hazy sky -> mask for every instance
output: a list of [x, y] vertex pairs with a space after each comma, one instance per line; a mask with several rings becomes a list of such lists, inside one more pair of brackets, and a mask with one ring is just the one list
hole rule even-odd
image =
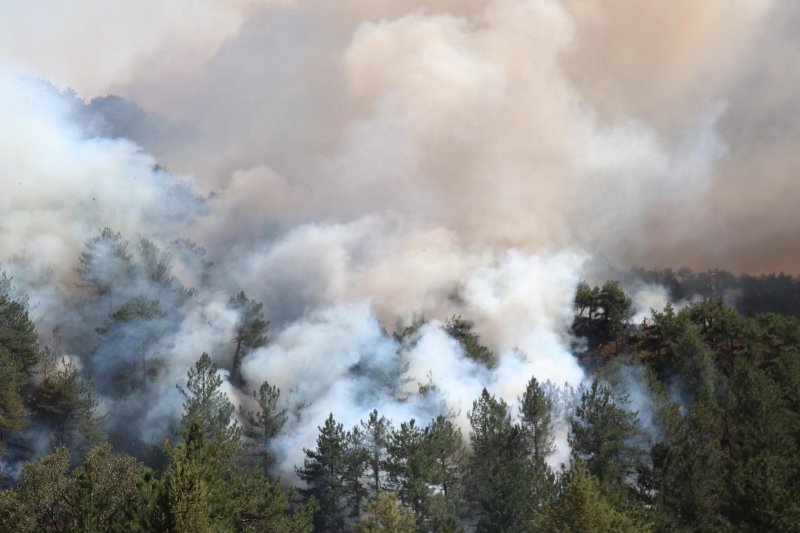
[[796, 185], [800, 66], [798, 61], [800, 5], [764, 0], [682, 0], [634, 2], [620, 0], [366, 1], [151, 0], [62, 2], [3, 2], [0, 20], [0, 62], [4, 72], [42, 77], [60, 88], [72, 87], [83, 100], [114, 93], [134, 102], [157, 118], [161, 133], [140, 126], [132, 138], [172, 170], [191, 177], [197, 191], [227, 191], [227, 202], [250, 206], [247, 214], [232, 206], [233, 222], [257, 233], [267, 220], [287, 226], [309, 221], [348, 221], [373, 213], [397, 213], [410, 225], [426, 229], [447, 228], [463, 243], [528, 249], [578, 247], [625, 264], [730, 268], [734, 271], [797, 270], [800, 189]]

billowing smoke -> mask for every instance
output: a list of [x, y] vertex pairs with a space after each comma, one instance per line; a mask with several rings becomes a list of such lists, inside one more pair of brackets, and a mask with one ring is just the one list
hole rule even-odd
[[[265, 378], [282, 389], [291, 429], [275, 441], [280, 465], [288, 471], [329, 411], [349, 426], [375, 408], [397, 421], [451, 412], [461, 424], [483, 386], [513, 404], [530, 376], [575, 386], [584, 379], [568, 333], [575, 285], [608, 256], [622, 264], [716, 266], [757, 270], [794, 268], [798, 229], [785, 214], [800, 200], [794, 182], [797, 97], [784, 92], [798, 68], [792, 58], [800, 41], [792, 29], [800, 8], [764, 0], [649, 2], [633, 7], [617, 0], [461, 0], [356, 2], [282, 1], [123, 2], [113, 7], [89, 0], [68, 8], [53, 1], [44, 25], [34, 4], [18, 3], [0, 21], [0, 260], [19, 291], [27, 293], [43, 339], [81, 361], [85, 373], [94, 377], [112, 427], [133, 428], [147, 441], [157, 440], [173, 426], [182, 404], [175, 385], [204, 350], [229, 369], [237, 315], [227, 298], [241, 290], [265, 304], [272, 340], [243, 361], [244, 392], [228, 388], [237, 404]], [[494, 369], [473, 362], [443, 329], [443, 321], [456, 314], [471, 321], [498, 359]], [[641, 311], [662, 307], [666, 295], [646, 286], [634, 296]], [[128, 392], [116, 386], [121, 368], [136, 369], [139, 382]], [[390, 333], [418, 320], [423, 325], [400, 341]], [[95, 253], [80, 261], [89, 241]]]

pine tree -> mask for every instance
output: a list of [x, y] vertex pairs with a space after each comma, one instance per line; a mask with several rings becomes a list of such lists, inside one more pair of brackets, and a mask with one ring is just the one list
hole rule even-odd
[[587, 311], [586, 317], [590, 320], [595, 319], [595, 313], [599, 305], [599, 297], [600, 291], [599, 287], [592, 287], [584, 281], [581, 281], [577, 286], [574, 303], [578, 311], [578, 316], [582, 318]]
[[[139, 295], [127, 300], [109, 316], [108, 320], [95, 331], [103, 337], [101, 342], [106, 348], [95, 353], [94, 358], [98, 367], [105, 367], [106, 378], [114, 384], [112, 394], [121, 395], [129, 392], [135, 388], [147, 386], [149, 380], [154, 378], [163, 362], [157, 357], [153, 357], [150, 353], [152, 349], [169, 329], [169, 319], [166, 312], [162, 309], [159, 299]], [[122, 365], [118, 358], [109, 358], [109, 348], [122, 353]], [[132, 372], [135, 378], [131, 379]]]
[[362, 421], [361, 424], [362, 432], [364, 437], [363, 444], [366, 448], [368, 456], [368, 464], [372, 493], [376, 494], [384, 488], [385, 483], [384, 479], [385, 475], [386, 449], [388, 438], [392, 430], [391, 423], [383, 416], [378, 416], [377, 410], [373, 410], [370, 414], [366, 422]]
[[234, 531], [284, 533], [300, 533], [313, 531], [313, 516], [316, 508], [314, 504], [298, 505], [295, 491], [284, 492], [279, 481], [271, 482], [259, 468], [250, 468], [234, 476], [231, 481], [229, 493], [231, 500], [235, 503], [233, 517], [233, 527]]
[[136, 485], [146, 476], [147, 469], [133, 458], [127, 455], [113, 452], [110, 445], [105, 444], [90, 449], [83, 464], [73, 471], [72, 476], [75, 480], [76, 490], [72, 499], [76, 530], [89, 532], [122, 531], [133, 531], [133, 523], [144, 508], [144, 503]]
[[604, 489], [608, 489], [623, 482], [625, 476], [633, 472], [637, 451], [631, 443], [637, 431], [637, 420], [636, 413], [626, 412], [622, 406], [628, 403], [627, 396], [623, 395], [616, 398], [610, 388], [594, 380], [589, 388], [583, 388], [580, 401], [570, 422], [569, 442], [572, 448], [572, 458], [584, 461], [589, 472], [599, 480]]
[[102, 230], [98, 236], [88, 241], [80, 257], [80, 264], [78, 271], [83, 287], [90, 289], [96, 294], [101, 296], [110, 293], [115, 284], [120, 284], [134, 275], [135, 271], [132, 255], [128, 249], [128, 242], [123, 240], [120, 233], [116, 233], [107, 227]]
[[432, 529], [437, 530], [449, 524], [454, 524], [462, 512], [463, 498], [463, 486], [466, 466], [468, 458], [461, 432], [451, 421], [440, 415], [425, 428], [424, 432], [422, 454], [430, 460], [426, 462], [426, 483], [434, 489], [428, 497], [427, 508], [425, 514], [430, 517]]
[[0, 348], [4, 349], [24, 375], [29, 376], [39, 360], [40, 354], [35, 327], [28, 313], [28, 305], [26, 299], [12, 299], [6, 294], [0, 293]]
[[235, 296], [231, 298], [228, 304], [229, 308], [237, 312], [238, 316], [234, 337], [235, 347], [231, 376], [232, 382], [239, 387], [243, 384], [241, 373], [241, 364], [243, 359], [251, 350], [265, 345], [267, 341], [267, 335], [269, 323], [264, 319], [263, 310], [263, 304], [248, 298], [243, 290]]
[[184, 399], [183, 405], [184, 409], [181, 421], [181, 430], [185, 438], [188, 434], [191, 423], [196, 421], [199, 425], [206, 442], [217, 442], [221, 444], [232, 444], [237, 442], [240, 430], [236, 424], [232, 422], [232, 416], [234, 409], [226, 394], [221, 390], [222, 380], [217, 368], [207, 353], [203, 353], [198, 361], [188, 372], [186, 385], [177, 387]]
[[627, 325], [634, 313], [631, 299], [627, 296], [616, 281], [608, 281], [601, 287], [597, 302], [602, 311], [601, 323], [607, 338], [611, 340], [619, 340], [622, 336]]
[[0, 390], [0, 449], [4, 445], [10, 434], [19, 431], [25, 427], [28, 413], [23, 402], [22, 392], [26, 381], [25, 376], [18, 363], [4, 347], [0, 346], [0, 381], [1, 385]]
[[543, 461], [554, 452], [554, 437], [552, 429], [552, 412], [553, 406], [552, 401], [543, 391], [535, 377], [531, 377], [520, 401], [521, 426], [530, 452], [531, 458], [535, 461]]
[[800, 524], [800, 502], [797, 497], [800, 486], [800, 443], [800, 414], [790, 408], [779, 383], [774, 380], [769, 371], [740, 356], [736, 360], [725, 400], [726, 453], [730, 478], [722, 506], [731, 522], [754, 531], [789, 531]]
[[50, 454], [26, 466], [23, 470], [17, 487], [0, 493], [0, 530], [20, 532], [56, 531], [117, 532], [137, 530], [136, 517], [146, 507], [137, 486], [149, 470], [130, 456], [112, 452], [110, 446], [106, 444], [89, 450], [83, 463], [70, 472], [70, 450], [60, 446]]
[[258, 407], [257, 411], [246, 410], [240, 404], [240, 410], [244, 424], [243, 433], [254, 442], [257, 449], [257, 454], [263, 457], [262, 465], [265, 476], [273, 459], [268, 451], [272, 438], [280, 432], [287, 419], [286, 410], [278, 407], [280, 392], [278, 388], [265, 381], [260, 387], [258, 392], [253, 391], [253, 397]]
[[161, 530], [173, 533], [203, 533], [212, 531], [211, 511], [209, 503], [208, 487], [205, 481], [206, 476], [203, 470], [203, 465], [189, 455], [186, 448], [178, 448], [173, 454], [173, 462], [163, 477], [159, 498], [159, 514], [156, 522]]
[[444, 331], [460, 343], [467, 357], [492, 369], [497, 362], [493, 352], [488, 348], [480, 343], [480, 336], [475, 332], [473, 323], [459, 316], [452, 316], [444, 325]]
[[718, 406], [699, 401], [694, 404], [681, 430], [662, 452], [657, 467], [664, 472], [657, 501], [662, 509], [666, 509], [669, 517], [667, 524], [699, 531], [715, 531], [728, 528], [730, 524], [720, 512], [726, 486], [725, 479], [726, 458], [721, 446], [721, 440], [723, 436], [722, 413]]
[[70, 453], [68, 449], [60, 446], [48, 455], [26, 465], [21, 472], [19, 483], [15, 489], [2, 491], [0, 495], [0, 530], [24, 533], [63, 529], [74, 522], [74, 516], [70, 504], [71, 495], [75, 492], [75, 480], [69, 476]]
[[512, 532], [524, 530], [533, 518], [538, 507], [540, 495], [534, 493], [529, 479], [530, 465], [527, 457], [525, 438], [521, 428], [512, 423], [507, 404], [502, 399], [498, 400], [484, 389], [480, 398], [473, 403], [473, 408], [468, 414], [472, 429], [470, 437], [473, 453], [470, 463], [467, 490], [467, 496], [473, 507], [477, 520], [477, 532]]
[[413, 419], [403, 423], [389, 435], [387, 442], [388, 459], [386, 464], [389, 486], [399, 497], [402, 503], [412, 509], [419, 523], [424, 522], [430, 491], [428, 480], [432, 459], [425, 447], [424, 432]]
[[381, 532], [392, 533], [412, 533], [416, 531], [413, 512], [402, 505], [396, 495], [392, 493], [382, 492], [376, 495], [374, 500], [369, 503], [366, 507], [364, 515], [358, 523], [356, 530], [359, 533], [377, 533]]
[[207, 354], [203, 353], [200, 359], [188, 372], [186, 386], [177, 386], [184, 399], [184, 410], [180, 423], [180, 433], [183, 441], [180, 448], [186, 460], [196, 466], [186, 466], [187, 469], [197, 467], [202, 474], [205, 496], [211, 516], [215, 524], [232, 524], [235, 503], [229, 496], [229, 481], [235, 474], [235, 459], [241, 451], [241, 429], [232, 418], [234, 408], [221, 388], [222, 380], [215, 365]]
[[28, 384], [40, 356], [34, 324], [29, 317], [26, 299], [14, 299], [10, 296], [11, 284], [10, 279], [0, 270], [0, 384], [0, 450], [4, 446], [9, 436], [25, 427], [28, 413], [23, 396], [23, 391]]
[[675, 341], [669, 345], [669, 360], [679, 375], [681, 390], [690, 406], [695, 400], [701, 400], [707, 403], [714, 402], [715, 383], [716, 371], [713, 364], [713, 354], [701, 337], [697, 326], [684, 321], [676, 334]]
[[305, 458], [303, 467], [297, 469], [298, 476], [307, 484], [307, 488], [300, 491], [308, 498], [314, 498], [319, 506], [314, 519], [316, 529], [326, 531], [342, 531], [344, 527], [344, 509], [346, 496], [344, 482], [347, 465], [347, 435], [342, 425], [337, 423], [331, 414], [320, 429], [314, 450], [304, 449]]
[[639, 527], [634, 522], [619, 512], [604, 498], [598, 482], [589, 472], [582, 460], [576, 459], [565, 479], [562, 492], [556, 503], [548, 507], [546, 512], [532, 524], [534, 530], [562, 533], [618, 533], [647, 531]]
[[48, 374], [36, 390], [33, 404], [39, 415], [43, 417], [53, 429], [56, 445], [70, 447], [81, 441], [85, 447], [97, 444], [104, 440], [103, 419], [96, 413], [100, 401], [94, 394], [92, 382], [82, 379], [74, 363], [63, 359], [57, 370]]

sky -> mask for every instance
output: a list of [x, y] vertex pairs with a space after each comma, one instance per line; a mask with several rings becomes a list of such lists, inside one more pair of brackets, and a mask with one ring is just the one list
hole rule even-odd
[[[447, 227], [466, 242], [532, 249], [578, 245], [622, 263], [658, 267], [726, 268], [735, 272], [796, 271], [798, 189], [794, 185], [798, 67], [796, 25], [800, 8], [765, 0], [651, 1], [634, 6], [620, 0], [377, 1], [357, 2], [223, 0], [108, 2], [86, 0], [68, 4], [53, 1], [5, 2], [0, 27], [0, 62], [6, 75], [21, 74], [46, 79], [60, 89], [72, 88], [83, 101], [110, 94], [121, 96], [155, 117], [151, 128], [140, 127], [132, 139], [170, 169], [191, 177], [197, 190], [258, 199], [258, 206], [287, 224], [323, 220], [347, 221], [370, 212], [395, 210], [418, 225]], [[241, 224], [263, 224], [256, 216]]]

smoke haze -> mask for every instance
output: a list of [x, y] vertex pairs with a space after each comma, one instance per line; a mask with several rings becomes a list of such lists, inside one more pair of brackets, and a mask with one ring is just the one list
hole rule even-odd
[[[239, 289], [265, 304], [273, 340], [246, 358], [242, 373], [251, 389], [265, 379], [281, 387], [293, 430], [276, 441], [281, 467], [289, 472], [330, 411], [348, 427], [376, 408], [391, 419], [428, 418], [450, 409], [464, 427], [467, 411], [484, 386], [514, 404], [529, 377], [577, 386], [583, 379], [568, 333], [575, 285], [611, 256], [618, 265], [717, 267], [754, 272], [781, 270], [795, 273], [800, 219], [793, 214], [800, 197], [796, 182], [799, 97], [789, 91], [797, 86], [800, 6], [763, 0], [651, 2], [560, 0], [381, 1], [357, 2], [223, 0], [65, 4], [45, 0], [4, 6], [0, 28], [0, 260], [20, 291], [28, 294], [42, 336], [60, 325], [65, 346], [94, 376], [126, 353], [162, 358], [166, 367], [131, 401], [100, 388], [108, 412], [119, 412], [120, 428], [133, 419], [145, 440], [159, 439], [182, 410], [175, 386], [203, 350], [229, 367], [236, 316], [225, 304]], [[78, 282], [79, 255], [104, 226], [128, 239], [139, 269], [104, 299], [89, 300]], [[470, 319], [499, 360], [491, 371], [467, 359], [439, 322], [456, 313]], [[103, 336], [94, 331], [125, 298], [142, 294], [158, 298], [164, 315]], [[150, 239], [168, 259], [175, 280], [153, 282], [139, 239]], [[635, 297], [642, 312], [667, 300], [659, 288], [645, 287]], [[397, 341], [386, 331], [421, 318], [426, 322], [410, 339]], [[162, 333], [158, 343], [143, 343], [154, 328]], [[437, 385], [433, 395], [418, 392], [430, 379]], [[98, 269], [111, 269], [114, 261], [100, 257]], [[247, 402], [246, 395], [230, 387], [232, 399]], [[183, 298], [183, 287], [199, 289]]]

